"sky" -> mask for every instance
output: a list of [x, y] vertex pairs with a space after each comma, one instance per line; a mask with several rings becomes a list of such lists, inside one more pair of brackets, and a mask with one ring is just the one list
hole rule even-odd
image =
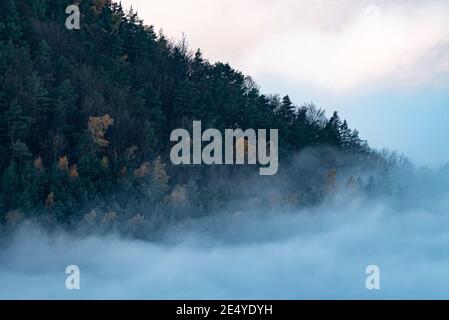
[[162, 29], [169, 38], [180, 39], [184, 33], [192, 49], [201, 48], [206, 58], [213, 62], [217, 61], [228, 62], [235, 68], [250, 76], [258, 83], [263, 93], [289, 94], [297, 104], [313, 101], [317, 105], [326, 109], [329, 116], [336, 109], [374, 148], [388, 148], [403, 153], [418, 165], [434, 167], [441, 166], [449, 161], [449, 42], [449, 0], [399, 0], [393, 1], [377, 0], [320, 0], [316, 1], [294, 0], [194, 0], [190, 1], [170, 0], [121, 0], [125, 8], [132, 6], [147, 25], [154, 25], [156, 31]]

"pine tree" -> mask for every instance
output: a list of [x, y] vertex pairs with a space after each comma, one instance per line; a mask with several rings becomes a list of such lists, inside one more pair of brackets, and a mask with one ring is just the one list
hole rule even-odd
[[51, 72], [53, 68], [53, 64], [51, 55], [52, 53], [50, 48], [45, 40], [43, 40], [39, 43], [39, 47], [38, 49], [36, 58], [34, 60], [34, 67], [43, 77], [47, 81], [51, 81], [52, 79]]
[[54, 105], [53, 112], [53, 117], [54, 125], [58, 132], [62, 133], [66, 136], [70, 136], [73, 135], [74, 127], [78, 122], [76, 118], [76, 104], [77, 96], [74, 88], [71, 84], [71, 82], [68, 78], [67, 80], [61, 82], [61, 84], [56, 88], [54, 92], [53, 105]]
[[11, 103], [9, 108], [5, 115], [5, 117], [8, 129], [8, 135], [12, 146], [16, 141], [21, 140], [26, 140], [28, 134], [30, 129], [30, 125], [32, 124], [32, 118], [24, 114], [22, 108], [18, 102], [15, 98]]
[[4, 194], [8, 196], [4, 198], [6, 210], [13, 210], [17, 209], [18, 205], [17, 200], [17, 195], [20, 194], [20, 191], [22, 183], [21, 178], [18, 172], [17, 163], [13, 161], [9, 165], [2, 173], [1, 180], [1, 189]]
[[23, 33], [20, 16], [18, 12], [15, 0], [2, 0], [2, 7], [0, 7], [0, 11], [2, 12], [4, 18], [0, 20], [3, 22], [0, 25], [0, 40], [6, 41], [10, 41], [15, 44], [22, 44], [22, 39]]
[[352, 132], [349, 128], [348, 124], [346, 120], [344, 120], [340, 128], [341, 145], [344, 150], [349, 151], [350, 151], [353, 145], [352, 136]]
[[27, 77], [26, 88], [28, 101], [28, 106], [30, 109], [34, 119], [43, 123], [47, 120], [49, 108], [50, 100], [49, 94], [47, 89], [44, 83], [40, 77], [37, 72], [33, 72], [31, 76]]
[[295, 114], [296, 108], [291, 101], [290, 97], [288, 95], [284, 97], [283, 98], [281, 104], [277, 112], [280, 117], [285, 123], [290, 124], [292, 123], [295, 117]]
[[341, 129], [342, 123], [337, 111], [335, 111], [332, 116], [327, 123], [324, 129], [325, 140], [325, 144], [326, 143], [332, 146], [336, 146], [340, 147], [341, 145]]
[[11, 148], [12, 152], [12, 162], [15, 163], [22, 164], [29, 160], [31, 157], [31, 153], [28, 147], [25, 143], [20, 140], [18, 140], [13, 143]]

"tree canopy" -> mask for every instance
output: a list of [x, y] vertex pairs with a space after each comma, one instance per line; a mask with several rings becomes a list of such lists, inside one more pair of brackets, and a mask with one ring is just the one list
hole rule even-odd
[[205, 126], [222, 130], [229, 128], [259, 128], [280, 130], [280, 161], [287, 164], [296, 152], [312, 147], [330, 147], [364, 157], [373, 157], [373, 152], [354, 130], [335, 113], [327, 120], [323, 111], [312, 104], [297, 105], [288, 97], [263, 94], [252, 79], [227, 64], [219, 62], [211, 64], [200, 51], [192, 52], [184, 39], [176, 43], [167, 39], [162, 32], [156, 34], [151, 26], [146, 26], [133, 10], [125, 11], [121, 4], [106, 0], [77, 0], [81, 13], [81, 30], [65, 29], [66, 7], [73, 1], [57, 0], [2, 0], [0, 7], [0, 217], [6, 217], [16, 209], [48, 218], [49, 222], [69, 224], [94, 217], [88, 208], [100, 208], [109, 214], [105, 219], [105, 224], [111, 224], [126, 211], [138, 223], [146, 212], [159, 212], [163, 215], [180, 210], [202, 212], [214, 207], [218, 201], [226, 201], [227, 191], [217, 181], [244, 174], [246, 169], [223, 168], [189, 169], [173, 167], [168, 161], [170, 132], [177, 128], [188, 128], [194, 120], [201, 120]]

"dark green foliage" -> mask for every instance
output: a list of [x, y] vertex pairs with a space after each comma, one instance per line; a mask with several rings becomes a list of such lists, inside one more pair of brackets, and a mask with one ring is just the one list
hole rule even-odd
[[[226, 201], [234, 196], [224, 182], [243, 174], [248, 175], [256, 171], [251, 169], [220, 168], [190, 169], [172, 167], [168, 164], [169, 136], [173, 129], [190, 126], [193, 120], [202, 120], [204, 127], [280, 129], [281, 163], [286, 163], [294, 153], [307, 147], [329, 145], [341, 150], [372, 156], [372, 152], [335, 112], [330, 121], [312, 104], [298, 107], [287, 97], [262, 95], [253, 80], [223, 63], [210, 64], [199, 51], [192, 55], [185, 40], [175, 44], [167, 40], [162, 34], [156, 35], [151, 27], [145, 26], [134, 12], [125, 13], [121, 5], [107, 0], [80, 0], [80, 9], [82, 13], [81, 30], [66, 30], [65, 25], [65, 8], [73, 1], [57, 0], [1, 0], [0, 8], [0, 218], [12, 210], [20, 210], [47, 217], [49, 221], [71, 224], [84, 219], [84, 214], [94, 208], [105, 214], [105, 225], [115, 221], [115, 215], [106, 213], [120, 211], [117, 216], [130, 218], [130, 229], [141, 230], [143, 215], [151, 212], [154, 225], [162, 224], [164, 214], [175, 211], [195, 216]], [[113, 121], [96, 140], [88, 125], [91, 119], [98, 119], [108, 114]], [[87, 218], [91, 223], [95, 214]]]

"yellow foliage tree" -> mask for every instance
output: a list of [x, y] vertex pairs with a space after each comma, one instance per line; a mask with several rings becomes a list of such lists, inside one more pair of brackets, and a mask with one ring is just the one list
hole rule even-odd
[[359, 185], [357, 179], [354, 177], [352, 176], [348, 178], [346, 185], [349, 190], [353, 192], [354, 192], [358, 191], [359, 187]]
[[107, 147], [111, 143], [105, 138], [105, 134], [109, 127], [113, 125], [114, 121], [111, 117], [107, 114], [101, 117], [90, 117], [88, 124], [88, 129], [91, 134], [92, 139], [94, 144], [101, 148]]
[[124, 177], [128, 175], [128, 170], [126, 166], [124, 166], [120, 171], [120, 176], [123, 177]]
[[109, 166], [109, 161], [107, 157], [105, 156], [101, 159], [100, 164], [100, 165], [103, 169], [107, 169]]
[[47, 197], [45, 202], [45, 206], [47, 209], [51, 209], [53, 207], [54, 203], [54, 194], [52, 191]]
[[249, 140], [245, 138], [240, 138], [236, 140], [235, 149], [234, 147], [235, 151], [233, 152], [237, 152], [237, 150], [239, 150], [243, 149], [244, 151], [244, 155], [247, 156], [250, 154], [252, 154], [256, 155], [257, 150], [256, 146], [255, 146], [249, 142]]
[[105, 224], [109, 224], [115, 222], [118, 218], [118, 214], [116, 212], [112, 211], [108, 213], [107, 213], [103, 216], [102, 223]]
[[79, 177], [79, 175], [77, 170], [77, 166], [76, 164], [72, 166], [70, 170], [69, 175], [72, 179], [75, 179]]
[[166, 166], [162, 161], [160, 156], [158, 156], [153, 162], [153, 177], [154, 179], [159, 185], [164, 186], [168, 186], [169, 177], [168, 176], [166, 170]]
[[134, 176], [137, 178], [141, 178], [147, 176], [150, 172], [150, 163], [148, 162], [144, 162], [139, 168], [134, 171]]
[[145, 219], [143, 215], [138, 214], [136, 215], [129, 220], [129, 221], [131, 224], [136, 226], [141, 225], [145, 222]]
[[337, 174], [337, 170], [335, 169], [333, 169], [328, 172], [326, 180], [325, 189], [328, 192], [336, 191], [335, 190], [337, 186], [336, 184]]
[[43, 162], [41, 157], [40, 156], [34, 160], [34, 165], [35, 169], [39, 171], [43, 170]]
[[92, 211], [84, 216], [84, 220], [89, 224], [93, 224], [95, 223], [97, 218], [97, 214], [95, 210], [92, 210]]
[[183, 205], [187, 205], [189, 202], [186, 189], [184, 186], [181, 186], [177, 185], [170, 195], [168, 195], [165, 199], [166, 202], [172, 205], [179, 206]]
[[68, 171], [69, 169], [69, 162], [67, 157], [65, 156], [59, 158], [58, 166], [60, 170], [64, 171]]
[[19, 211], [17, 210], [13, 210], [15, 211], [11, 211], [6, 214], [6, 222], [8, 226], [12, 226], [13, 227], [17, 225], [22, 219], [23, 218], [23, 214]]

